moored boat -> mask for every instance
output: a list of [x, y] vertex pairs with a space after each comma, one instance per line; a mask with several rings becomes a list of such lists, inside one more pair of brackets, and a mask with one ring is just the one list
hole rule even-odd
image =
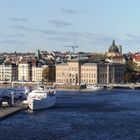
[[37, 90], [32, 90], [29, 94], [27, 98], [29, 108], [32, 110], [36, 110], [48, 108], [54, 105], [56, 101], [56, 95], [55, 97], [56, 90], [52, 87], [47, 87], [47, 89], [43, 89], [45, 88], [43, 86], [39, 86]]
[[86, 87], [87, 89], [96, 90], [100, 90], [104, 88], [102, 87], [97, 85], [91, 84], [92, 85], [87, 85]]

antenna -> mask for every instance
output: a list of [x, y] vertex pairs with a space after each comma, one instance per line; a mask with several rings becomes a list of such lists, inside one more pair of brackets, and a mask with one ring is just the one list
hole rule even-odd
[[68, 47], [72, 48], [73, 52], [74, 55], [75, 49], [76, 48], [78, 48], [78, 46], [65, 46], [63, 47]]

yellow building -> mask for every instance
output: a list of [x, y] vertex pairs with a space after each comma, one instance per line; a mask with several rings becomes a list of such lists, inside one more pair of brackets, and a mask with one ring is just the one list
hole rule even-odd
[[72, 60], [67, 63], [56, 65], [56, 83], [65, 84], [79, 85], [84, 83], [89, 84], [102, 84], [113, 83], [117, 83], [124, 82], [124, 66], [123, 64], [111, 63], [84, 63], [83, 61], [73, 60]]
[[97, 74], [97, 67], [98, 69], [97, 63], [86, 63], [82, 65], [81, 66], [81, 83], [84, 84], [84, 83], [91, 84], [97, 84], [98, 83], [97, 79], [98, 81]]
[[78, 84], [80, 81], [80, 77], [81, 79], [80, 74], [81, 74], [80, 69], [81, 71], [80, 66], [80, 61], [78, 60], [71, 60], [67, 63], [63, 63], [58, 65], [56, 65], [56, 83], [65, 83]]
[[33, 81], [37, 82], [42, 81], [43, 77], [42, 76], [43, 69], [47, 67], [46, 65], [41, 67], [35, 67], [37, 66], [32, 67], [32, 81]]

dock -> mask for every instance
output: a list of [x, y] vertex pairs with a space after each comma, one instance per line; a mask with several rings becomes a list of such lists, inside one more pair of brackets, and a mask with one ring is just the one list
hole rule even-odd
[[11, 107], [6, 107], [4, 110], [3, 107], [0, 111], [0, 121], [10, 117], [10, 116], [14, 115], [19, 112], [25, 110], [29, 108], [26, 106], [9, 106]]
[[120, 89], [118, 88], [122, 89], [120, 88], [129, 89], [140, 89], [140, 83], [128, 83], [122, 84], [118, 84], [112, 83], [114, 84], [102, 84], [103, 87], [108, 88], [117, 88]]

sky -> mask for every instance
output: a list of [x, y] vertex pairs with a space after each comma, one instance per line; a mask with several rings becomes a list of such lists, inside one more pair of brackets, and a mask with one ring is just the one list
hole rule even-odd
[[112, 43], [113, 37], [116, 41], [116, 45], [122, 45], [123, 49], [123, 53], [132, 52], [136, 52], [140, 51], [140, 0], [0, 0], [0, 52], [32, 52], [38, 49], [42, 50], [51, 51], [72, 51], [72, 48], [69, 46], [79, 46], [74, 51], [96, 52], [101, 53], [107, 52], [109, 48]]

